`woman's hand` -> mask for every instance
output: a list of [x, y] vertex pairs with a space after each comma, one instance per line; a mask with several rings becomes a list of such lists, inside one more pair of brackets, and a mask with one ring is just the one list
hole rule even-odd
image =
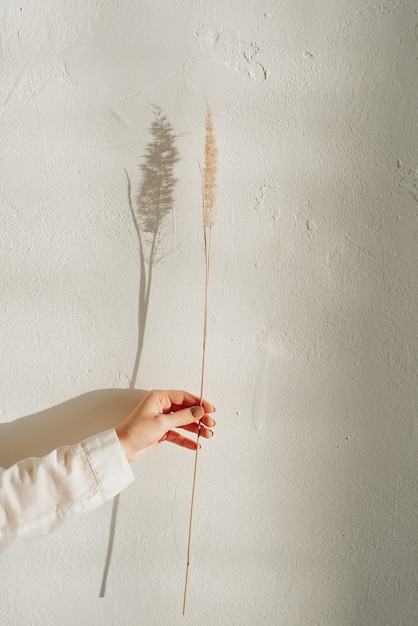
[[197, 434], [200, 428], [200, 437], [211, 438], [213, 434], [211, 428], [215, 426], [215, 422], [209, 414], [216, 410], [207, 400], [202, 400], [202, 406], [199, 406], [199, 397], [184, 391], [153, 390], [148, 393], [127, 418], [116, 427], [116, 432], [126, 457], [130, 463], [135, 461], [152, 449], [156, 444], [162, 441], [168, 441], [191, 450], [196, 450], [197, 442], [172, 429], [179, 428]]

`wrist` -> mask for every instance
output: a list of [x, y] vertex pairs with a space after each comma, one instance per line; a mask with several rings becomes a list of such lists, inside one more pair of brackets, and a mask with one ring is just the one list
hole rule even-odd
[[132, 445], [130, 443], [129, 435], [126, 428], [122, 425], [115, 427], [115, 431], [124, 454], [129, 463], [132, 463], [135, 459], [137, 451], [133, 449]]

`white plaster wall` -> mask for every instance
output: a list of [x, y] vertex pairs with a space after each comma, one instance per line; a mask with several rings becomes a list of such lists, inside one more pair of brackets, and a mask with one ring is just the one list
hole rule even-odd
[[217, 437], [201, 453], [187, 615], [181, 613], [193, 455], [164, 444], [136, 466], [137, 481], [122, 496], [114, 552], [105, 599], [98, 599], [112, 506], [105, 507], [48, 538], [12, 550], [0, 558], [0, 622], [9, 625], [145, 625], [413, 626], [418, 612], [417, 379], [418, 17], [416, 0], [279, 0], [227, 2], [136, 0], [5, 0], [0, 6], [1, 366], [0, 419], [6, 423], [97, 388], [128, 388], [135, 355], [139, 265], [137, 243], [129, 212], [125, 168], [135, 189], [141, 181], [138, 166], [149, 138], [153, 104], [163, 108], [179, 137], [175, 211], [165, 240], [171, 254], [156, 267], [137, 387], [180, 387], [199, 390], [204, 259], [200, 229], [200, 182], [196, 159], [202, 156], [205, 97], [210, 99], [219, 146], [218, 219], [214, 229], [207, 395], [218, 407]]

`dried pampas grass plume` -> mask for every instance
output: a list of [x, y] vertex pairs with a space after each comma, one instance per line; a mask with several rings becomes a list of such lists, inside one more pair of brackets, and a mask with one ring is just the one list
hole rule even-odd
[[204, 224], [205, 228], [212, 228], [214, 221], [214, 208], [216, 197], [217, 152], [217, 147], [215, 141], [212, 116], [210, 108], [208, 106], [205, 125], [206, 130], [205, 153], [205, 163], [203, 173], [203, 202]]
[[[214, 210], [216, 195], [217, 153], [217, 148], [215, 140], [211, 110], [208, 106], [205, 124], [206, 133], [204, 157], [205, 155], [204, 168], [202, 174], [202, 193], [205, 259], [206, 268], [205, 281], [205, 297], [202, 358], [201, 375], [200, 404], [202, 406], [204, 389], [208, 313], [208, 302], [211, 250], [211, 240], [212, 228], [214, 224]], [[183, 604], [183, 615], [185, 615], [190, 559], [190, 552], [192, 528], [196, 481], [200, 434], [201, 425], [199, 421], [199, 426], [195, 456], [190, 512], [187, 554], [187, 561], [185, 578]]]

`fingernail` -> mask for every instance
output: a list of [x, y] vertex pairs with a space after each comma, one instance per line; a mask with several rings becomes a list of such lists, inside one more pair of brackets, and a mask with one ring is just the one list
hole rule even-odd
[[198, 418], [202, 417], [204, 415], [204, 411], [202, 407], [200, 406], [199, 406], [191, 409], [191, 410], [193, 417]]

